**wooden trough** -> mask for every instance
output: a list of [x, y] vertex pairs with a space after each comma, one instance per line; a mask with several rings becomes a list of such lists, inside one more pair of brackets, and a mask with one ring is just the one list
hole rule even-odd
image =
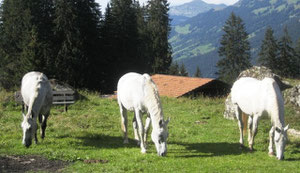
[[[72, 90], [63, 90], [59, 91], [52, 91], [53, 93], [53, 105], [64, 105], [64, 110], [66, 113], [68, 109], [68, 105], [75, 103], [75, 99], [74, 94], [75, 92]], [[23, 104], [23, 99], [20, 91], [16, 91], [18, 92], [15, 92], [15, 101], [20, 104]]]

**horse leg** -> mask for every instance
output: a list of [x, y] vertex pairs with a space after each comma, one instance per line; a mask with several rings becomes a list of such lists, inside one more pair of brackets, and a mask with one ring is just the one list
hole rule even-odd
[[132, 120], [133, 125], [134, 135], [136, 142], [137, 140], [137, 145], [141, 145], [140, 144], [138, 133], [138, 127], [136, 119], [136, 116], [134, 112], [133, 122]]
[[122, 143], [127, 144], [128, 142], [127, 126], [128, 122], [127, 117], [127, 110], [121, 105], [120, 105], [121, 121], [121, 126], [124, 136], [123, 135], [124, 139], [124, 142]]
[[249, 116], [248, 123], [248, 143], [250, 147], [250, 142], [252, 139], [252, 131], [253, 121], [253, 117], [251, 116]]
[[269, 141], [270, 139], [269, 144], [268, 150], [269, 148], [269, 154], [270, 156], [274, 156], [273, 145], [274, 137], [274, 133], [275, 129], [273, 126], [269, 132]]
[[33, 129], [32, 129], [34, 134], [33, 135], [35, 140], [35, 144], [39, 143], [38, 142], [37, 133], [37, 124], [35, 120], [34, 119], [35, 123], [34, 121]]
[[28, 107], [24, 102], [22, 105], [22, 112], [23, 114], [27, 113]]
[[252, 129], [252, 133], [251, 140], [249, 142], [249, 147], [251, 151], [253, 151], [254, 139], [257, 133], [258, 125], [258, 120], [259, 116], [258, 115], [254, 115], [253, 120]]
[[50, 112], [46, 113], [48, 114], [42, 115], [40, 117], [41, 131], [41, 137], [43, 140], [45, 136], [45, 132], [47, 125], [47, 119], [49, 115]]
[[148, 115], [146, 119], [145, 128], [144, 139], [145, 143], [147, 143], [147, 139], [149, 128], [151, 123], [151, 119], [149, 115]]
[[141, 151], [142, 153], [146, 153], [146, 150], [144, 140], [144, 128], [142, 120], [141, 113], [140, 111], [136, 109], [135, 112], [136, 119], [138, 126], [138, 130], [140, 143]]
[[243, 129], [242, 116], [242, 112], [238, 106], [239, 105], [235, 105], [235, 109], [236, 117], [237, 118], [240, 132], [240, 142], [239, 140], [240, 144], [240, 148], [243, 148], [244, 147], [243, 142]]
[[39, 143], [38, 142], [37, 133], [37, 119], [36, 114], [32, 112], [33, 117], [32, 132], [33, 137], [34, 135], [35, 144]]

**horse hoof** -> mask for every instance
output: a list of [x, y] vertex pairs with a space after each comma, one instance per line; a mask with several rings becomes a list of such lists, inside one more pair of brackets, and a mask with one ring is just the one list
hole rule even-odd
[[270, 157], [274, 157], [275, 156], [274, 152], [270, 152], [268, 153]]
[[142, 154], [146, 154], [146, 149], [142, 149], [141, 152]]
[[245, 148], [243, 144], [240, 144], [239, 150], [240, 148], [241, 150]]
[[123, 144], [128, 144], [129, 143], [128, 140], [124, 140]]

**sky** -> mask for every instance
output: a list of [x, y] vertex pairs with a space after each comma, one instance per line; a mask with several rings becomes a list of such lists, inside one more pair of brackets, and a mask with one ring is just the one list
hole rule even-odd
[[[204, 2], [212, 4], [220, 4], [222, 3], [227, 5], [231, 5], [237, 2], [239, 0], [203, 0]], [[174, 6], [183, 4], [189, 2], [194, 1], [192, 0], [168, 0], [170, 4], [170, 6]], [[101, 5], [101, 9], [106, 9], [104, 8], [108, 5], [106, 4], [111, 0], [96, 0], [96, 2], [97, 2]], [[139, 0], [140, 4], [146, 3], [149, 0]]]

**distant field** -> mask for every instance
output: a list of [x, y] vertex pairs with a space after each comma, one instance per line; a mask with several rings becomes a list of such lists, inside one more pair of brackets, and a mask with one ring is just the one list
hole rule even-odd
[[[140, 149], [133, 140], [132, 124], [129, 123], [129, 130], [130, 144], [124, 145], [120, 125], [120, 115], [116, 100], [100, 98], [98, 93], [81, 91], [82, 99], [70, 106], [67, 113], [63, 112], [63, 107], [53, 107], [48, 122], [48, 127], [46, 131], [46, 138], [37, 145], [33, 144], [30, 148], [26, 149], [21, 143], [22, 137], [22, 130], [20, 126], [22, 120], [21, 111], [21, 106], [16, 106], [12, 99], [12, 93], [0, 92], [0, 156], [9, 155], [40, 155], [52, 160], [62, 160], [70, 163], [61, 171], [66, 172], [296, 172], [300, 170], [300, 140], [291, 138], [286, 148], [284, 162], [268, 156], [268, 134], [271, 121], [267, 118], [261, 120], [258, 127], [259, 131], [255, 139], [254, 152], [250, 152], [246, 149], [240, 151], [238, 142], [239, 134], [237, 122], [223, 119], [224, 103], [224, 98], [214, 99], [201, 97], [193, 100], [186, 98], [176, 99], [162, 98], [163, 109], [166, 117], [172, 117], [169, 126], [168, 151], [167, 157], [158, 157], [153, 143], [149, 140], [148, 154], [141, 154]], [[293, 107], [288, 105], [286, 109], [286, 122], [293, 128], [300, 130], [300, 115], [296, 113]], [[129, 122], [131, 121], [133, 115], [129, 113]]]

